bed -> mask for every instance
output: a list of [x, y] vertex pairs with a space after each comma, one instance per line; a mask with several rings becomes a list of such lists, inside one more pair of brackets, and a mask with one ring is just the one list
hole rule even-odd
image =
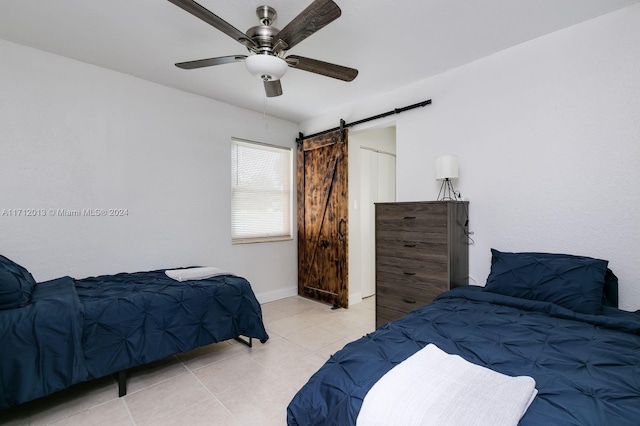
[[0, 255], [0, 410], [67, 388], [76, 383], [114, 374], [119, 376], [121, 397], [126, 391], [125, 370], [211, 343], [238, 338], [250, 345], [253, 338], [266, 342], [268, 337], [262, 321], [261, 309], [248, 281], [232, 274], [222, 273], [203, 279], [181, 281], [168, 277], [165, 270], [100, 276], [77, 280], [67, 276], [37, 284], [26, 269]]
[[[504, 253], [493, 249], [491, 271], [485, 287], [466, 286], [441, 294], [433, 303], [417, 309], [400, 319], [386, 324], [335, 353], [310, 379], [294, 397], [287, 409], [287, 425], [356, 425], [363, 405], [372, 389], [407, 359], [411, 359], [431, 343], [447, 354], [460, 357], [467, 362], [511, 377], [524, 376], [534, 379], [537, 394], [519, 420], [519, 425], [637, 425], [640, 418], [640, 313], [617, 310], [617, 280], [605, 261], [586, 257], [544, 253]], [[395, 410], [402, 411], [406, 407], [398, 406]]]

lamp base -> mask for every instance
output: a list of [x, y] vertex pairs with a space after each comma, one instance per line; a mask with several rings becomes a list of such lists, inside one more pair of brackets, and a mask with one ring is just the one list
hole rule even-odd
[[458, 201], [458, 194], [454, 189], [451, 181], [449, 178], [445, 178], [442, 183], [438, 196], [437, 201], [448, 201], [446, 200], [454, 201]]

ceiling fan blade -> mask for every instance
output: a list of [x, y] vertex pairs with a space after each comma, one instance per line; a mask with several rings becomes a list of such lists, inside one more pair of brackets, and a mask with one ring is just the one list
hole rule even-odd
[[285, 58], [285, 60], [290, 67], [318, 74], [349, 82], [355, 79], [358, 74], [358, 70], [317, 60], [298, 56], [292, 55]]
[[341, 10], [333, 0], [315, 0], [304, 10], [278, 33], [274, 38], [276, 40], [281, 40], [287, 44], [286, 49], [288, 50], [336, 19], [341, 15]]
[[267, 98], [268, 97], [274, 97], [279, 96], [283, 94], [281, 85], [280, 80], [273, 80], [269, 81], [264, 81], [264, 86]]
[[233, 56], [228, 56], [212, 58], [190, 61], [178, 63], [174, 64], [178, 67], [182, 69], [194, 69], [212, 66], [230, 63], [239, 62], [243, 62], [247, 56], [243, 55], [231, 55]]
[[249, 38], [242, 32], [193, 0], [168, 0], [172, 3], [226, 34], [247, 47], [252, 49], [257, 47], [254, 41]]

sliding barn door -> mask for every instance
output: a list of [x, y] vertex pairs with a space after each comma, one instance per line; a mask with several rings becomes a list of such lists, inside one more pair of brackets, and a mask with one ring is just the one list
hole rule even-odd
[[298, 294], [340, 307], [348, 308], [348, 232], [347, 139], [348, 131], [344, 129], [304, 140], [298, 143], [297, 158], [298, 202]]

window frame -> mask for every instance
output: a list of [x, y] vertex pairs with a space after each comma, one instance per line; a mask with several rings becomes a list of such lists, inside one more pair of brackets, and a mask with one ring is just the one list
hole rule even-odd
[[233, 178], [234, 163], [231, 164], [231, 192], [230, 196], [231, 222], [231, 239], [232, 244], [247, 244], [269, 242], [288, 241], [293, 240], [293, 225], [295, 220], [293, 212], [294, 204], [294, 185], [295, 185], [293, 148], [284, 146], [260, 142], [235, 137], [231, 137], [231, 149], [230, 156], [233, 163], [233, 150], [239, 145], [247, 147], [255, 146], [257, 150], [260, 147], [268, 148], [272, 150], [280, 150], [288, 154], [288, 160], [289, 176], [287, 177], [289, 182], [288, 206], [286, 207], [288, 211], [288, 229], [283, 229], [283, 234], [245, 237], [238, 237], [234, 236], [234, 193], [238, 190], [234, 186], [234, 176]]

